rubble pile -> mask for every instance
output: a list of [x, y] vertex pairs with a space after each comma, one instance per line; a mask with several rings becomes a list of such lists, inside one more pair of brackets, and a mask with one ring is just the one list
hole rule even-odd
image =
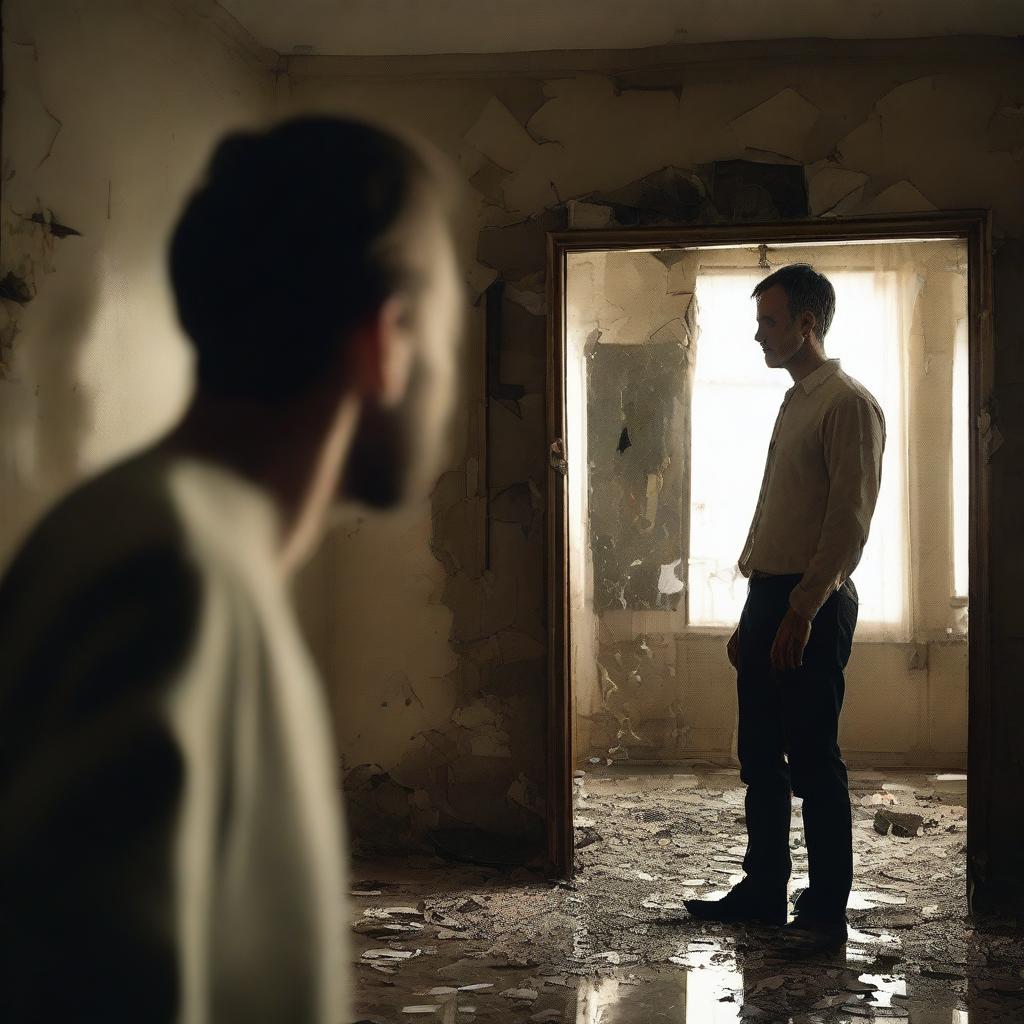
[[[413, 1019], [566, 1022], [679, 1020], [833, 1022], [867, 1019], [1024, 1021], [1024, 939], [1012, 921], [970, 920], [965, 895], [966, 784], [962, 776], [902, 776], [878, 772], [851, 772], [855, 854], [855, 888], [849, 904], [850, 939], [844, 950], [807, 959], [783, 950], [772, 928], [740, 928], [692, 921], [682, 907], [689, 895], [714, 898], [740, 879], [745, 846], [744, 791], [735, 770], [705, 764], [686, 771], [605, 768], [575, 774], [576, 877], [556, 884], [536, 872], [451, 864], [438, 858], [367, 863], [367, 880], [353, 884], [354, 942], [362, 1020], [380, 1023]], [[800, 801], [794, 798], [791, 840], [793, 897], [808, 884]]]

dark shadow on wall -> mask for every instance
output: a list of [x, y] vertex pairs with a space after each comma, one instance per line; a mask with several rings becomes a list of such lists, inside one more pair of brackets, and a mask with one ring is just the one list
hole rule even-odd
[[[17, 510], [18, 521], [5, 523], [5, 539], [21, 536], [44, 507], [77, 479], [81, 470], [81, 446], [91, 424], [90, 403], [79, 384], [78, 371], [82, 349], [97, 309], [96, 255], [78, 238], [57, 239], [48, 225], [23, 218], [11, 232], [13, 214], [8, 209], [5, 220], [8, 227], [6, 252], [12, 252], [12, 235], [21, 253], [19, 272], [0, 268], [24, 285], [24, 293], [15, 297], [0, 296], [4, 319], [4, 336], [10, 356], [0, 387], [5, 395], [0, 405], [0, 422], [8, 507]], [[55, 273], [55, 246], [61, 246], [59, 269]], [[45, 290], [45, 302], [36, 297], [41, 285]]]
[[5, 23], [3, 42], [3, 102], [0, 120], [2, 127], [0, 250], [0, 463], [5, 509], [0, 513], [1, 565], [42, 510], [79, 478], [83, 440], [92, 426], [90, 402], [78, 384], [79, 360], [97, 310], [99, 241], [94, 230], [99, 218], [91, 216], [88, 231], [77, 220], [85, 208], [82, 202], [69, 200], [70, 190], [94, 181], [99, 154], [90, 149], [65, 152], [62, 123], [47, 106], [44, 89], [48, 82], [27, 26], [23, 38], [12, 39]]

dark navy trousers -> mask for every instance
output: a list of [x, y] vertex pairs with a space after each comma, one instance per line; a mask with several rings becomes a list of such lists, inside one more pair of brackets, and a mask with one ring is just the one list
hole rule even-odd
[[787, 610], [789, 593], [802, 577], [798, 574], [751, 578], [739, 624], [737, 680], [739, 712], [738, 752], [745, 789], [745, 808], [748, 843], [743, 865], [750, 886], [767, 893], [786, 888], [791, 872], [789, 836], [792, 793], [801, 797], [809, 871], [809, 889], [800, 899], [800, 908], [827, 917], [843, 917], [852, 884], [852, 824], [847, 771], [838, 746], [838, 729], [845, 688], [844, 670], [849, 660], [858, 613], [858, 596], [852, 580], [848, 580], [826, 600], [815, 616], [801, 667], [776, 672], [769, 661], [774, 636]]

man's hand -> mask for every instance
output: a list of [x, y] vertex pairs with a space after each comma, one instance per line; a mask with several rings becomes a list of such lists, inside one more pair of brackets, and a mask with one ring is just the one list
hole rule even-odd
[[803, 653], [811, 634], [811, 622], [789, 607], [775, 636], [770, 655], [771, 665], [777, 670], [795, 669], [802, 664]]
[[733, 668], [738, 669], [738, 626], [731, 636], [727, 644], [727, 653], [729, 661]]

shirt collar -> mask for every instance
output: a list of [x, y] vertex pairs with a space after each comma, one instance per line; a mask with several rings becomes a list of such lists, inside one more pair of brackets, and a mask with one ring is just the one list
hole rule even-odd
[[[820, 385], [842, 367], [839, 358], [833, 358], [828, 360], [814, 371], [802, 379], [799, 383], [803, 388], [804, 392], [809, 395]], [[795, 384], [791, 390], [796, 390]]]

